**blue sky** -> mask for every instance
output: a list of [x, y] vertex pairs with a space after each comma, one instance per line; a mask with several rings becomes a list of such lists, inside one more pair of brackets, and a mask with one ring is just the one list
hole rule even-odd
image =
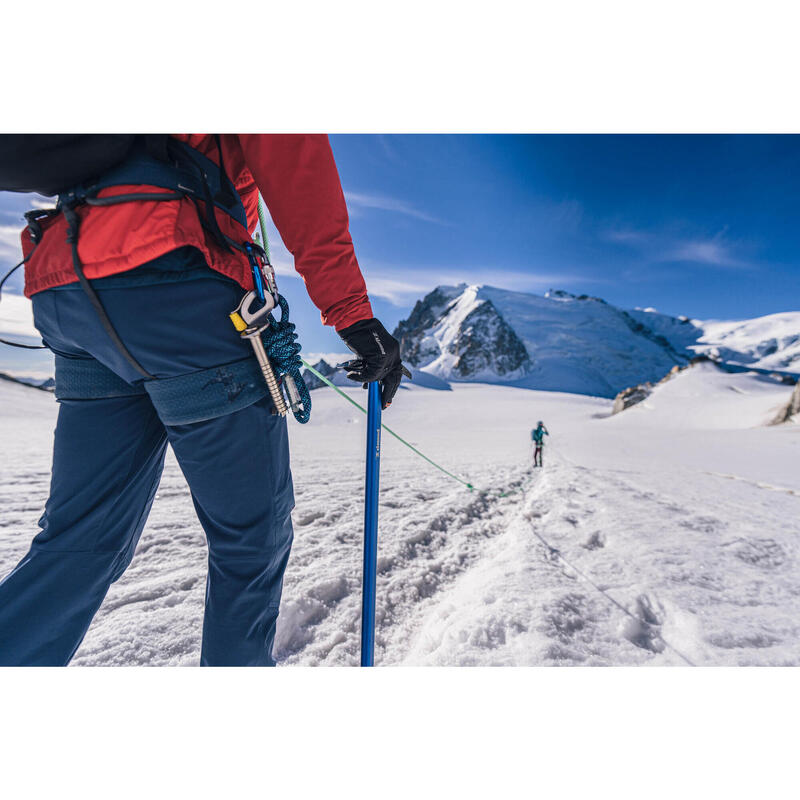
[[405, 315], [415, 299], [438, 283], [475, 282], [540, 293], [552, 287], [596, 295], [623, 307], [654, 307], [666, 313], [703, 318], [744, 318], [800, 308], [800, 136], [617, 136], [333, 135], [331, 139], [351, 212], [351, 233], [379, 315], [389, 327]]
[[[352, 234], [376, 311], [390, 330], [422, 295], [438, 284], [464, 281], [540, 293], [552, 287], [596, 295], [622, 307], [651, 306], [666, 313], [703, 318], [743, 318], [800, 308], [800, 195], [800, 136], [680, 136], [332, 135], [331, 140], [350, 209]], [[274, 253], [283, 290], [291, 302], [307, 351], [342, 350], [338, 338], [320, 325], [317, 314], [291, 270], [291, 260], [273, 232]], [[0, 194], [0, 226], [5, 242], [22, 199]], [[0, 250], [3, 260], [12, 255], [8, 247]]]

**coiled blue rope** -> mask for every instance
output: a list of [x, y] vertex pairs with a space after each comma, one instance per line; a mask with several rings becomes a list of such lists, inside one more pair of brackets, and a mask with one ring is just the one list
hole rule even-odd
[[288, 301], [278, 293], [277, 301], [281, 311], [281, 319], [277, 320], [271, 315], [270, 325], [262, 334], [262, 340], [269, 359], [279, 379], [287, 375], [291, 376], [297, 388], [302, 404], [302, 409], [293, 410], [294, 418], [303, 425], [309, 421], [311, 412], [311, 400], [309, 391], [300, 372], [303, 362], [300, 356], [301, 347], [294, 323], [290, 322]]

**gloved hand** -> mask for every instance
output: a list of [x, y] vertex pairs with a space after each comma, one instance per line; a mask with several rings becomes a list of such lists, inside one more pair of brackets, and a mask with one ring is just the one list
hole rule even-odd
[[343, 366], [349, 379], [363, 383], [365, 389], [369, 382], [380, 381], [382, 408], [386, 409], [390, 404], [399, 387], [403, 375], [410, 379], [412, 374], [403, 366], [400, 357], [400, 349], [398, 341], [389, 334], [377, 318], [362, 320], [340, 331], [339, 334], [349, 349], [356, 355], [356, 359], [346, 362]]

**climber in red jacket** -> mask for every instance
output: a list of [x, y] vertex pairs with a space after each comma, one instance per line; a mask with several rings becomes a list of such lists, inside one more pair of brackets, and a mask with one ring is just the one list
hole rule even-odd
[[[145, 155], [120, 167], [124, 181], [95, 182], [91, 195], [72, 188], [60, 196], [59, 213], [33, 212], [23, 238], [26, 295], [32, 299], [35, 324], [55, 356], [58, 412], [50, 496], [29, 553], [0, 584], [0, 665], [56, 665], [69, 663], [110, 586], [128, 567], [157, 489], [168, 441], [188, 482], [210, 548], [201, 665], [270, 665], [283, 576], [291, 545], [293, 496], [285, 418], [276, 414], [248, 342], [240, 338], [228, 320], [245, 290], [254, 289], [252, 264], [244, 248], [257, 224], [257, 195], [259, 190], [325, 324], [333, 326], [356, 357], [347, 364], [349, 378], [362, 383], [380, 381], [384, 408], [390, 404], [403, 374], [398, 343], [374, 317], [349, 233], [347, 210], [328, 138], [321, 135], [184, 135], [135, 137], [160, 140], [165, 152], [183, 151], [199, 169], [204, 187], [187, 187], [173, 177], [166, 192], [158, 175], [168, 163]], [[0, 144], [0, 188], [19, 189], [9, 176], [17, 165]]]

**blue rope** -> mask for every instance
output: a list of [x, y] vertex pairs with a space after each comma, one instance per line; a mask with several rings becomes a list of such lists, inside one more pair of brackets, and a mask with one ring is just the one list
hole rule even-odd
[[293, 411], [295, 418], [299, 423], [304, 424], [309, 421], [311, 410], [311, 400], [309, 391], [300, 372], [303, 362], [300, 356], [301, 346], [299, 342], [295, 324], [289, 321], [289, 309], [288, 304], [284, 297], [279, 294], [277, 299], [281, 312], [280, 322], [271, 316], [270, 326], [262, 333], [263, 343], [271, 363], [279, 379], [287, 375], [293, 378], [302, 402], [303, 410]]

